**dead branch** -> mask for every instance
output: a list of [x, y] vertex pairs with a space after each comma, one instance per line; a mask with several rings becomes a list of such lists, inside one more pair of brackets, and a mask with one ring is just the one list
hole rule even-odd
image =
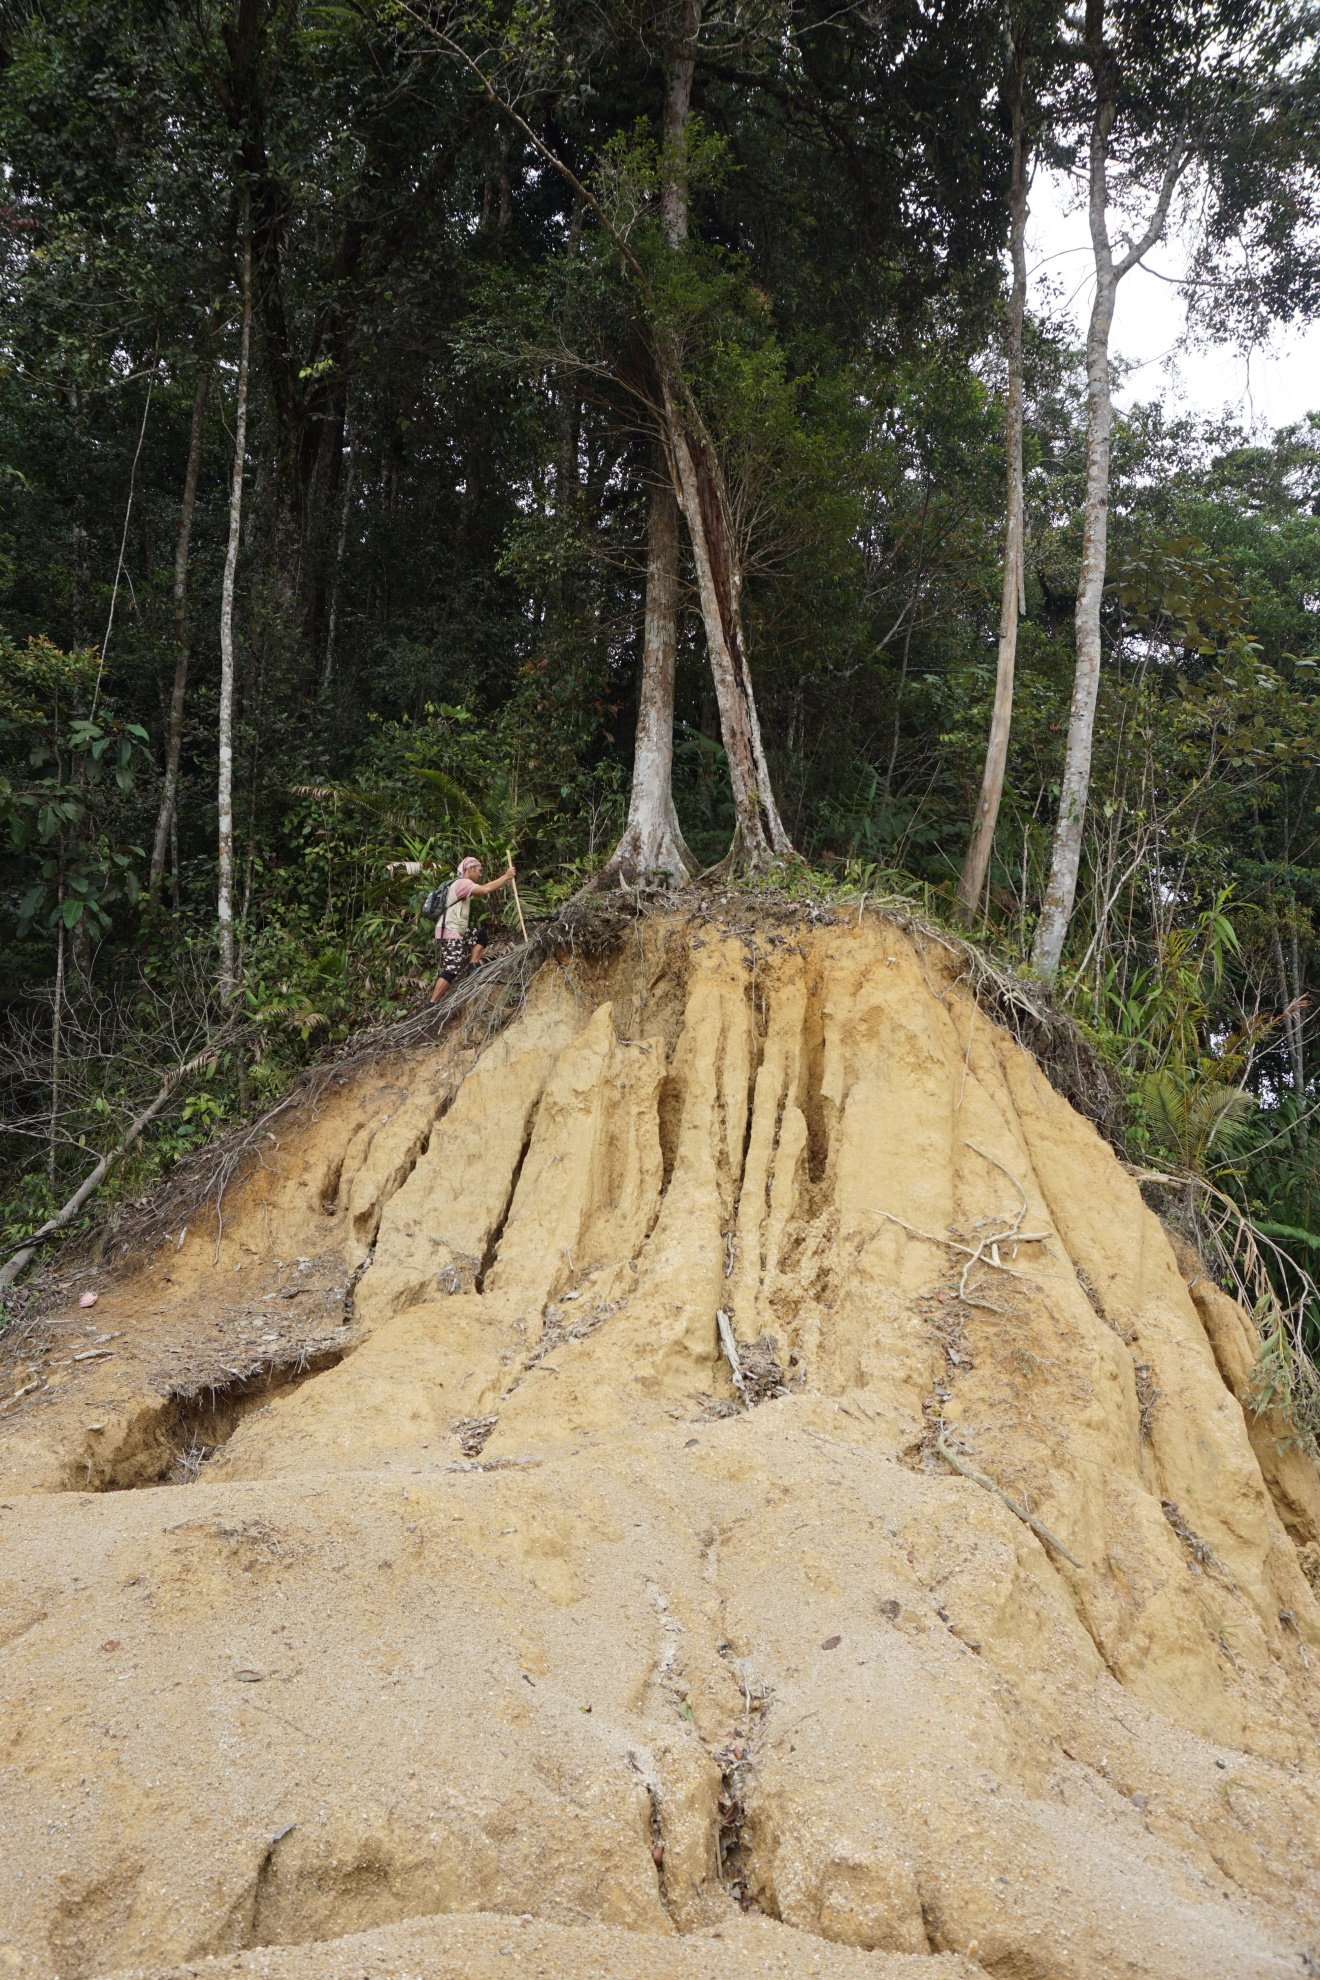
[[[885, 1210], [872, 1207], [869, 1213], [896, 1224], [909, 1234], [926, 1242], [964, 1254], [969, 1261], [964, 1273], [979, 1261], [1011, 1276], [1022, 1278], [1027, 1276], [992, 1255], [985, 1256], [987, 1246], [993, 1254], [996, 1244], [1005, 1241], [1005, 1233], [989, 1233], [973, 1246], [947, 1235], [930, 1233]], [[1009, 1240], [1016, 1246], [1029, 1243], [1047, 1243], [1053, 1233], [1047, 1231], [1038, 1233], [1018, 1231]]]
[[948, 1441], [946, 1431], [940, 1430], [937, 1441], [938, 1451], [956, 1472], [994, 1495], [1046, 1545], [1080, 1570], [1083, 1565], [1071, 1551], [1039, 1520], [1022, 1505], [1013, 1499], [989, 1477], [972, 1466], [954, 1451]]
[[717, 1325], [720, 1342], [731, 1369], [733, 1383], [746, 1408], [751, 1406], [746, 1386], [730, 1317], [724, 1309], [718, 1309], [717, 1314]]
[[1021, 1207], [1013, 1224], [1001, 1236], [1005, 1238], [1019, 1228], [1028, 1208], [1028, 1198], [1024, 1187], [1015, 1175], [1001, 1162], [995, 1157], [969, 1141], [965, 1140], [963, 1145], [1000, 1171], [1010, 1182], [1018, 1193], [1021, 1200]]
[[883, 1209], [872, 1208], [870, 1213], [892, 1222], [919, 1239], [963, 1254], [967, 1260], [961, 1271], [958, 1298], [966, 1300], [969, 1276], [978, 1263], [1019, 1278], [1026, 1276], [999, 1258], [998, 1249], [1001, 1244], [1011, 1245], [1014, 1249], [1025, 1243], [1048, 1243], [1051, 1232], [1022, 1232], [1021, 1225], [1029, 1206], [1026, 1192], [1019, 1180], [995, 1157], [968, 1141], [963, 1144], [1002, 1172], [1016, 1189], [1021, 1200], [1019, 1209], [1007, 1225], [987, 1232], [973, 1245], [947, 1235], [930, 1233]]
[[174, 1068], [167, 1074], [154, 1098], [132, 1121], [118, 1144], [100, 1158], [83, 1182], [57, 1213], [37, 1230], [20, 1250], [13, 1254], [0, 1269], [0, 1292], [11, 1285], [32, 1259], [41, 1243], [67, 1226], [76, 1216], [110, 1171], [169, 1102], [182, 1082], [214, 1059], [216, 1047], [213, 1043], [206, 1050]]

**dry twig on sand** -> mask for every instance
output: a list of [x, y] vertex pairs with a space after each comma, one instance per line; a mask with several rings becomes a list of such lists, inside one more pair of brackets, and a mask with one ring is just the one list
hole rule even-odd
[[963, 1144], [1000, 1171], [1012, 1183], [1020, 1198], [1019, 1209], [1006, 1225], [986, 1231], [973, 1245], [951, 1235], [931, 1233], [884, 1209], [872, 1208], [870, 1213], [893, 1223], [920, 1240], [964, 1254], [966, 1261], [961, 1272], [958, 1291], [959, 1300], [967, 1300], [969, 1276], [977, 1264], [983, 1264], [1014, 1277], [1026, 1276], [999, 1258], [999, 1246], [1008, 1244], [1014, 1248], [1027, 1243], [1048, 1243], [1053, 1232], [1024, 1232], [1021, 1227], [1029, 1206], [1027, 1194], [1021, 1183], [1006, 1166], [995, 1157], [968, 1141]]
[[734, 1386], [745, 1407], [751, 1407], [741, 1367], [736, 1340], [729, 1315], [723, 1308], [717, 1311], [717, 1325], [720, 1342], [730, 1366]]
[[[974, 1246], [954, 1237], [929, 1232], [908, 1222], [896, 1214], [873, 1206], [869, 1213], [896, 1224], [910, 1235], [929, 1243], [964, 1254], [971, 1264], [982, 1262], [1014, 1277], [1026, 1276], [994, 1257], [985, 1255], [987, 1249], [1006, 1241], [1005, 1233], [989, 1233]], [[1052, 1232], [1019, 1232], [1006, 1239], [1016, 1245], [1048, 1242]]]
[[956, 1472], [994, 1495], [1045, 1544], [1080, 1570], [1083, 1565], [1055, 1534], [1022, 1505], [1013, 1499], [988, 1476], [971, 1465], [952, 1449], [945, 1431], [941, 1428], [937, 1440], [938, 1451]]

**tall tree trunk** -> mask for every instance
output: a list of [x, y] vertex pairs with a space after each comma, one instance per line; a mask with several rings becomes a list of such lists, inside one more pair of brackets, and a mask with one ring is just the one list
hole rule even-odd
[[[765, 757], [743, 638], [740, 605], [742, 574], [722, 467], [684, 379], [680, 357], [661, 327], [657, 340], [666, 447], [673, 489], [692, 542], [704, 628], [720, 714], [722, 739], [730, 771], [736, 821], [735, 838], [726, 864], [761, 868], [776, 859], [793, 857], [793, 848], [779, 813]], [[679, 248], [688, 235], [689, 203], [686, 150], [697, 45], [705, 0], [680, 0], [679, 28], [667, 76], [663, 123], [664, 157], [660, 196], [661, 220], [669, 247]]]
[[[66, 967], [66, 927], [61, 913], [57, 923], [57, 965], [53, 1003], [50, 1060], [50, 1118], [47, 1155], [48, 1179], [53, 1188], [56, 1173], [58, 1129], [61, 1097], [62, 1054]], [[62, 871], [56, 904], [62, 909], [64, 898]]]
[[689, 228], [689, 190], [686, 141], [690, 117], [697, 47], [701, 28], [704, 0], [678, 0], [678, 23], [667, 66], [665, 94], [662, 116], [662, 154], [659, 204], [662, 229], [669, 248], [676, 249], [687, 240]]
[[681, 381], [674, 374], [663, 382], [667, 444], [679, 502], [691, 540], [709, 656], [719, 710], [722, 741], [728, 763], [736, 821], [734, 841], [722, 867], [759, 869], [796, 855], [778, 810], [765, 756], [743, 638], [740, 608], [741, 576], [721, 464], [702, 427], [689, 393], [681, 404], [676, 393]]
[[[691, 539], [737, 819], [733, 845], [722, 866], [745, 865], [754, 869], [796, 855], [780, 817], [767, 766], [747, 665], [740, 618], [741, 571], [723, 469], [689, 385], [675, 335], [658, 317], [654, 294], [641, 261], [589, 189], [535, 131], [515, 105], [497, 91], [486, 72], [440, 24], [430, 26], [436, 40], [474, 73], [490, 100], [526, 137], [537, 154], [564, 177], [599, 220], [618, 251], [625, 270], [652, 308], [652, 349], [660, 400], [661, 429], [675, 491]], [[695, 48], [701, 22], [703, 0], [681, 0], [680, 40]]]
[[[1305, 1054], [1305, 1032], [1302, 1002], [1305, 986], [1302, 968], [1300, 936], [1294, 920], [1290, 937], [1290, 949], [1292, 965], [1292, 1000], [1295, 1006], [1291, 1020], [1298, 1103], [1301, 1108], [1305, 1108], [1307, 1089], [1307, 1072]], [[1301, 1131], [1304, 1140], [1309, 1137], [1309, 1126], [1304, 1121]]]
[[902, 707], [909, 674], [912, 639], [918, 602], [925, 583], [924, 560], [932, 488], [929, 473], [924, 477], [916, 562], [909, 601], [900, 617], [906, 619], [898, 684], [896, 689], [890, 750], [884, 781], [886, 801], [891, 798], [901, 738]]
[[1029, 180], [1025, 106], [1025, 59], [1020, 48], [1014, 48], [1012, 112], [1013, 153], [1009, 195], [1012, 274], [1007, 326], [1006, 475], [1004, 561], [995, 695], [982, 782], [971, 835], [958, 886], [958, 902], [967, 919], [977, 917], [988, 871], [1005, 780], [1012, 716], [1016, 651], [1024, 570], [1024, 494], [1023, 439], [1024, 414], [1023, 333], [1027, 286], [1025, 243]]
[[1056, 975], [1074, 905], [1088, 795], [1101, 662], [1101, 610], [1106, 570], [1112, 409], [1109, 345], [1117, 287], [1107, 225], [1107, 151], [1117, 109], [1115, 90], [1104, 69], [1096, 68], [1097, 97], [1090, 144], [1089, 215], [1096, 283], [1087, 339], [1087, 441], [1081, 565], [1075, 612], [1075, 673], [1064, 767], [1049, 881], [1034, 940], [1032, 964], [1048, 980]]
[[[1281, 1003], [1285, 1044], [1289, 1060], [1295, 1098], [1299, 1112], [1304, 1111], [1306, 1102], [1303, 1016], [1298, 1006], [1301, 990], [1299, 973], [1290, 981], [1282, 939], [1280, 923], [1276, 917], [1272, 929], [1272, 942]], [[1294, 945], [1294, 964], [1299, 959]]]
[[234, 603], [236, 570], [241, 528], [252, 315], [252, 255], [251, 220], [248, 214], [243, 237], [241, 342], [236, 392], [234, 461], [229, 508], [229, 530], [222, 588], [220, 626], [221, 668], [219, 715], [218, 834], [218, 871], [217, 908], [220, 994], [226, 1005], [235, 999], [238, 987], [233, 910], [234, 853], [233, 799]]
[[301, 600], [301, 639], [307, 655], [316, 669], [317, 692], [324, 673], [324, 655], [329, 636], [328, 624], [338, 572], [337, 549], [344, 517], [342, 491], [349, 463], [349, 407], [347, 387], [339, 381], [315, 418], [309, 417], [306, 425], [316, 434], [314, 446], [308, 438], [300, 451], [299, 465], [305, 472], [299, 489], [298, 572]]
[[1153, 212], [1143, 236], [1115, 263], [1108, 232], [1108, 154], [1118, 106], [1119, 66], [1105, 39], [1105, 0], [1086, 0], [1085, 54], [1094, 79], [1095, 103], [1090, 144], [1088, 209], [1097, 287], [1087, 337], [1087, 453], [1081, 565], [1075, 612], [1076, 666], [1064, 768], [1049, 880], [1033, 945], [1032, 966], [1049, 981], [1057, 974], [1075, 900], [1089, 790], [1094, 726], [1101, 671], [1101, 611], [1106, 571], [1112, 414], [1109, 344], [1118, 284], [1160, 238], [1187, 154], [1181, 137], [1172, 145]]
[[685, 844], [672, 796], [673, 715], [677, 648], [679, 576], [679, 513], [663, 460], [657, 463], [665, 478], [651, 492], [648, 520], [646, 591], [634, 762], [629, 810], [624, 832], [602, 877], [629, 880], [658, 875], [677, 882], [697, 871], [697, 862]]
[[323, 698], [328, 694], [333, 677], [336, 650], [341, 580], [351, 513], [355, 465], [355, 440], [346, 420], [345, 427], [347, 453], [328, 611], [325, 651], [319, 692]]
[[190, 633], [188, 609], [188, 582], [190, 543], [200, 471], [205, 411], [210, 375], [209, 355], [199, 362], [174, 562], [173, 605], [176, 648], [176, 665], [168, 715], [163, 790], [155, 831], [149, 873], [149, 890], [154, 897], [162, 886], [171, 828], [177, 804], [186, 689], [190, 663]]
[[[601, 878], [661, 876], [678, 881], [695, 873], [698, 864], [683, 838], [672, 795], [673, 728], [679, 603], [679, 512], [668, 464], [661, 453], [649, 492], [645, 605], [634, 763], [628, 816], [623, 834]], [[703, 0], [680, 0], [679, 30], [668, 62], [662, 124], [660, 216], [667, 245], [677, 250], [688, 237], [689, 210], [685, 145]]]

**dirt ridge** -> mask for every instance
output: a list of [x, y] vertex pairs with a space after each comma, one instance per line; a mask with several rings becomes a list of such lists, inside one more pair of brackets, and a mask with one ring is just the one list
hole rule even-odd
[[[525, 1914], [546, 1974], [628, 1971], [634, 1945], [652, 1973], [705, 1973], [714, 1931], [728, 1972], [819, 1970], [1071, 1977], [1285, 1975], [1320, 1960], [1320, 1612], [1307, 1577], [1320, 1557], [1320, 1484], [1312, 1467], [1250, 1408], [1251, 1321], [1181, 1264], [1112, 1152], [973, 999], [952, 956], [892, 923], [737, 930], [674, 913], [647, 916], [615, 952], [560, 956], [477, 1054], [435, 1043], [365, 1066], [268, 1151], [214, 1234], [195, 1232], [105, 1288], [97, 1315], [115, 1349], [18, 1404], [0, 1434], [0, 1686], [10, 1710], [1, 1820], [24, 1841], [0, 1867], [0, 1968], [80, 1980], [121, 1967], [314, 1975], [396, 1955], [435, 1975], [481, 1960]], [[197, 1322], [297, 1364], [271, 1313], [325, 1359], [253, 1404], [249, 1374], [206, 1458], [165, 1484], [164, 1348]], [[737, 1388], [719, 1314], [748, 1372]]]

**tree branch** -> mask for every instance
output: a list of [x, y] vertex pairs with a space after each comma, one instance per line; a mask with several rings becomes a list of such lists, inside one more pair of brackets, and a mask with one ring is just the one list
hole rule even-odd
[[598, 220], [628, 268], [649, 296], [650, 286], [643, 267], [624, 237], [613, 224], [595, 196], [564, 161], [545, 143], [507, 97], [498, 90], [475, 58], [441, 28], [427, 19], [406, 1], [402, 0], [402, 10], [475, 76], [491, 103], [519, 129], [542, 159], [561, 176]]
[[167, 1074], [154, 1098], [131, 1123], [118, 1144], [100, 1158], [84, 1181], [57, 1213], [38, 1229], [0, 1269], [0, 1292], [10, 1286], [31, 1260], [40, 1244], [67, 1226], [79, 1212], [110, 1171], [169, 1102], [182, 1082], [216, 1057], [217, 1042], [211, 1042], [204, 1051], [176, 1067]]
[[1132, 270], [1157, 243], [1164, 231], [1174, 190], [1190, 157], [1190, 151], [1184, 136], [1180, 134], [1175, 143], [1165, 171], [1156, 203], [1146, 230], [1137, 242], [1132, 243], [1115, 269], [1115, 280], [1120, 279]]

